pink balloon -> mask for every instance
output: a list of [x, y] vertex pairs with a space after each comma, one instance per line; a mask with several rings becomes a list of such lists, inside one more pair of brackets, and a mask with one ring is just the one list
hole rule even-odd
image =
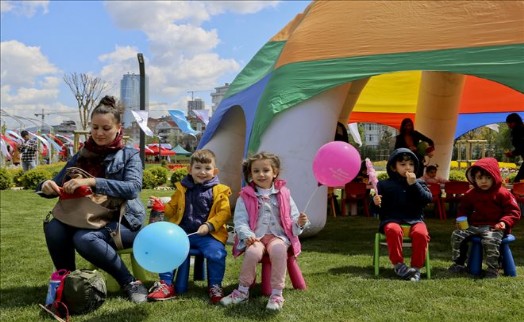
[[326, 144], [319, 148], [313, 161], [313, 170], [315, 177], [320, 184], [332, 187], [338, 187], [343, 186], [355, 178], [359, 172], [361, 161], [359, 152], [354, 147], [348, 143], [340, 141], [334, 141]]

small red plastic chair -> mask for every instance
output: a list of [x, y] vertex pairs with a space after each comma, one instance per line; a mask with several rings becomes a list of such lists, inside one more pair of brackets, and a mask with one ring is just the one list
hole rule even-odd
[[444, 214], [444, 218], [447, 218], [446, 212], [445, 203], [448, 203], [450, 211], [459, 203], [463, 196], [470, 188], [469, 182], [465, 181], [450, 181], [445, 183], [444, 184], [444, 190], [445, 196], [441, 197], [443, 206], [442, 209]]
[[[287, 270], [289, 277], [294, 289], [305, 290], [307, 287], [306, 283], [304, 279], [296, 258], [291, 251], [288, 251], [287, 266]], [[268, 254], [266, 253], [263, 257], [261, 261], [262, 267], [261, 280], [261, 284], [262, 294], [265, 296], [270, 296], [272, 291], [270, 282], [271, 278], [271, 262]]]
[[524, 207], [524, 182], [516, 182], [518, 183], [514, 183], [512, 188], [511, 191], [515, 197], [521, 209]]
[[370, 216], [369, 207], [369, 193], [366, 183], [360, 182], [350, 182], [345, 185], [344, 190], [344, 197], [342, 201], [342, 207], [341, 205], [343, 215], [347, 215], [346, 210], [346, 203], [351, 202], [355, 202], [362, 201], [365, 215], [368, 217]]
[[441, 220], [446, 220], [446, 213], [445, 213], [441, 196], [442, 193], [441, 188], [439, 183], [427, 183], [427, 185], [429, 189], [432, 194], [432, 202], [434, 205], [434, 209], [435, 213], [440, 219]]

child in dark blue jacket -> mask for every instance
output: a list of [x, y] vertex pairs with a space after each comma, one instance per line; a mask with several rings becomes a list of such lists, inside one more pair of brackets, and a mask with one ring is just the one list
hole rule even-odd
[[[407, 148], [400, 148], [393, 151], [387, 163], [387, 171], [389, 178], [383, 181], [379, 181], [377, 188], [378, 194], [374, 196], [374, 203], [378, 208], [380, 222], [379, 231], [385, 234], [390, 260], [393, 264], [395, 273], [402, 279], [420, 281], [420, 268], [423, 267], [430, 238], [427, 228], [423, 220], [423, 208], [432, 201], [432, 195], [423, 180], [416, 178], [417, 168], [420, 164], [415, 154]], [[410, 225], [409, 235], [412, 245], [411, 267], [405, 266], [402, 248], [403, 232], [401, 225]]]

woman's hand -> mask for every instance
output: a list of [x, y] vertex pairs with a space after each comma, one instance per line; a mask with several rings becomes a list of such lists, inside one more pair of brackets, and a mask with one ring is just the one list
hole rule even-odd
[[61, 191], [60, 192], [60, 187], [52, 180], [47, 180], [42, 184], [41, 191], [46, 195], [60, 195]]
[[64, 183], [63, 188], [65, 192], [69, 194], [73, 194], [76, 189], [81, 186], [88, 186], [90, 187], [95, 186], [96, 182], [94, 178], [79, 178], [75, 179], [72, 179]]

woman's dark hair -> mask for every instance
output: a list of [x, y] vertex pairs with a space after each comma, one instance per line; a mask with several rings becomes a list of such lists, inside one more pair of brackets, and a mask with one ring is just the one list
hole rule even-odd
[[414, 123], [413, 122], [410, 118], [406, 118], [402, 120], [400, 127], [400, 134], [405, 134], [406, 132], [405, 126], [409, 123], [413, 126]]
[[522, 119], [520, 115], [516, 113], [512, 113], [508, 115], [506, 119], [506, 123], [515, 123], [521, 125], [523, 125], [523, 123]]
[[106, 114], [111, 113], [115, 119], [117, 124], [121, 124], [121, 119], [122, 107], [118, 104], [117, 103], [116, 99], [112, 96], [108, 96], [106, 95], [101, 99], [99, 103], [93, 110], [91, 114], [91, 119], [96, 114]]

